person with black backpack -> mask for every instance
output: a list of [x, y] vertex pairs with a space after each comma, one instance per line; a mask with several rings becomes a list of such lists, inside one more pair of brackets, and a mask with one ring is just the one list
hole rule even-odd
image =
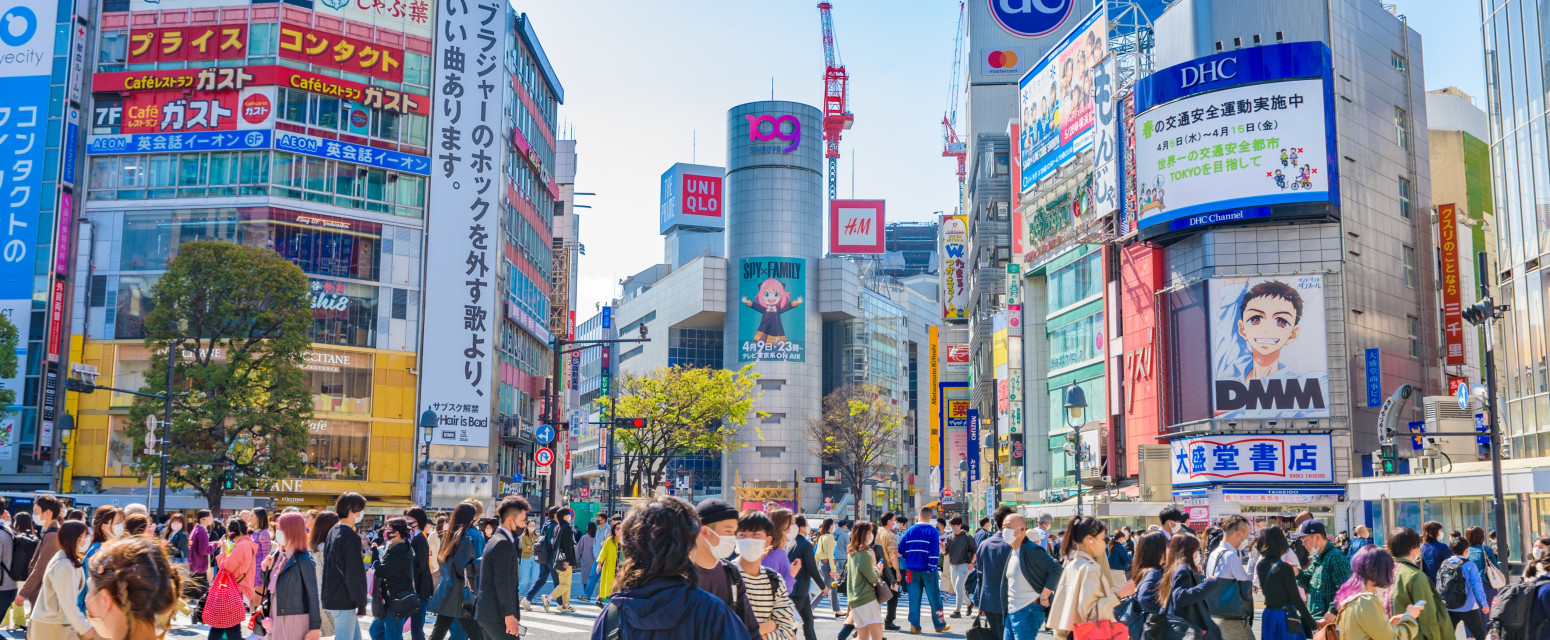
[[1491, 607], [1489, 627], [1494, 637], [1503, 640], [1515, 640], [1521, 638], [1528, 640], [1550, 640], [1550, 560], [1541, 559], [1530, 561], [1526, 567], [1522, 581], [1511, 583], [1499, 591]]
[[[553, 574], [552, 566], [554, 546], [553, 539], [555, 524], [555, 516], [558, 511], [558, 507], [550, 507], [544, 514], [542, 521], [539, 526], [538, 539], [534, 547], [532, 558], [538, 565], [538, 575], [529, 590], [521, 599], [521, 608], [526, 611], [532, 611], [531, 603], [538, 595]], [[549, 600], [546, 594], [544, 601], [544, 608], [547, 613]], [[556, 575], [556, 587], [559, 579]]]
[[1478, 567], [1467, 558], [1471, 546], [1465, 538], [1458, 538], [1453, 541], [1449, 549], [1455, 554], [1444, 561], [1438, 570], [1438, 593], [1449, 611], [1453, 630], [1462, 622], [1466, 626], [1466, 630], [1472, 640], [1485, 640], [1485, 617], [1489, 604], [1483, 585], [1483, 578]]
[[[30, 562], [30, 556], [26, 561], [22, 560], [22, 553], [35, 554], [36, 538], [30, 513], [23, 512], [16, 514], [10, 530], [15, 534], [12, 539], [11, 560], [16, 567], [26, 567]], [[6, 628], [25, 632], [27, 628], [27, 618], [25, 609], [17, 598], [13, 595], [10, 600], [0, 600], [0, 628]], [[32, 544], [32, 551], [25, 551], [24, 544]], [[21, 545], [16, 544], [17, 539], [29, 541]]]

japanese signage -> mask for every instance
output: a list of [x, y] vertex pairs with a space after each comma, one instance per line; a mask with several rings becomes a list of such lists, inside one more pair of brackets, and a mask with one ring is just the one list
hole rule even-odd
[[419, 175], [431, 175], [431, 158], [350, 143], [324, 139], [278, 130], [275, 134], [275, 149], [316, 157], [339, 160]]
[[1309, 202], [1338, 202], [1338, 182], [1335, 174], [1329, 53], [1320, 42], [1257, 47], [1215, 55], [1164, 69], [1136, 83], [1136, 168], [1140, 227], [1182, 228], [1268, 216], [1263, 214], [1198, 219], [1202, 214], [1254, 211], [1256, 207]]
[[[939, 419], [940, 401], [939, 394], [929, 392], [929, 427], [928, 450], [928, 466], [934, 468], [940, 465], [941, 458], [940, 441], [941, 424]], [[940, 325], [933, 324], [927, 327], [928, 335], [928, 361], [929, 389], [937, 389], [941, 379], [941, 359]]]
[[274, 112], [274, 89], [270, 87], [255, 87], [237, 91], [201, 91], [190, 93], [179, 91], [134, 92], [125, 98], [122, 117], [117, 132], [125, 134], [230, 131], [242, 129], [267, 129], [272, 127]]
[[55, 363], [59, 361], [60, 353], [62, 326], [65, 307], [69, 302], [66, 296], [66, 281], [61, 278], [52, 280], [52, 291], [49, 301], [48, 338], [46, 351], [49, 362]]
[[[403, 81], [404, 50], [385, 46], [378, 43], [283, 22], [280, 28], [278, 49], [280, 57], [329, 67], [395, 82]], [[453, 47], [450, 52], [454, 58], [468, 54], [464, 49]], [[438, 57], [449, 50], [445, 47], [437, 52]], [[485, 42], [496, 42], [494, 38]]]
[[967, 487], [948, 480], [949, 478], [958, 479], [966, 475], [968, 470], [967, 451], [970, 400], [965, 399], [952, 399], [946, 401], [946, 412], [942, 437], [944, 442], [942, 447], [945, 457], [943, 466], [947, 472], [940, 476], [941, 485], [937, 491], [955, 489], [966, 490]]
[[1040, 259], [1066, 243], [1080, 225], [1093, 218], [1093, 180], [1090, 174], [1086, 180], [1080, 181], [1073, 190], [1065, 192], [1037, 208], [1026, 207], [1014, 233], [1022, 238], [1021, 245], [1024, 249], [1023, 263], [1031, 265], [1039, 263]]
[[1309, 418], [1330, 416], [1324, 280], [1322, 275], [1220, 278], [1211, 280], [1209, 312], [1214, 410], [1216, 418]]
[[1118, 104], [1114, 100], [1113, 92], [1116, 69], [1114, 56], [1108, 56], [1095, 67], [1093, 78], [1093, 105], [1095, 120], [1093, 127], [1095, 136], [1093, 166], [1093, 208], [1096, 215], [1107, 215], [1120, 209], [1122, 201], [1121, 178], [1122, 174]]
[[1136, 161], [1134, 121], [1135, 123], [1134, 97], [1133, 94], [1124, 96], [1120, 109], [1122, 116], [1121, 159], [1121, 169], [1122, 183], [1121, 198], [1123, 209], [1117, 226], [1118, 234], [1123, 237], [1133, 234], [1137, 231], [1138, 215], [1137, 182], [1135, 173]]
[[[53, 201], [55, 191], [43, 192], [44, 181], [52, 179], [44, 169], [49, 98], [58, 9], [58, 3], [45, 0], [14, 0], [7, 2], [0, 17], [0, 75], [0, 149], [0, 195], [9, 211], [9, 222], [0, 235], [0, 314], [10, 320], [22, 337], [29, 336], [34, 284], [39, 212], [45, 197]], [[24, 401], [23, 367], [18, 367], [16, 377], [0, 381], [1, 385], [16, 392], [18, 401]], [[27, 362], [25, 339], [18, 344], [18, 362]], [[40, 442], [44, 447], [52, 444], [40, 435]], [[12, 434], [5, 441], [14, 443], [19, 437]]]
[[885, 200], [831, 200], [829, 204], [829, 252], [841, 254], [882, 254], [884, 248]]
[[1237, 435], [1225, 434], [1172, 440], [1172, 482], [1174, 486], [1220, 482], [1291, 483], [1326, 483], [1335, 481], [1332, 437], [1328, 434], [1281, 435], [1241, 434]]
[[739, 316], [738, 321], [738, 362], [784, 361], [805, 362], [806, 330], [805, 296], [807, 280], [806, 260], [802, 258], [770, 257], [741, 258], [738, 267]]
[[1341, 487], [1305, 489], [1231, 489], [1222, 491], [1222, 499], [1226, 501], [1247, 504], [1286, 505], [1328, 503], [1338, 502], [1345, 493], [1345, 489]]
[[272, 132], [268, 130], [254, 130], [250, 131], [150, 134], [134, 134], [95, 136], [90, 139], [87, 146], [87, 155], [102, 155], [132, 153], [158, 153], [268, 149], [271, 145]]
[[1092, 140], [1090, 133], [1094, 120], [1094, 68], [1107, 53], [1107, 22], [1101, 8], [1092, 12], [1020, 80], [1018, 97], [1020, 133], [1015, 143], [1019, 148], [1020, 189], [1027, 190], [1090, 147]]
[[968, 279], [970, 275], [965, 253], [968, 244], [967, 221], [965, 216], [943, 215], [941, 219], [938, 252], [938, 258], [941, 262], [940, 274], [942, 309], [942, 318], [947, 319], [964, 319], [968, 303]]
[[1381, 407], [1383, 403], [1381, 353], [1378, 348], [1367, 348], [1364, 353], [1364, 361], [1366, 377], [1366, 406], [1370, 408]]
[[662, 174], [659, 205], [659, 232], [664, 233], [676, 226], [718, 229], [725, 228], [723, 188], [725, 169], [721, 167], [704, 166], [685, 163], [676, 163]]
[[[971, 484], [981, 478], [981, 458], [979, 411], [971, 408], [967, 413], [967, 442], [966, 446], [968, 471], [967, 482]], [[963, 487], [967, 491], [970, 487]]]
[[127, 60], [128, 64], [235, 59], [241, 59], [247, 56], [247, 23], [231, 23], [233, 24], [177, 27], [157, 27], [145, 29], [131, 29], [127, 49]]
[[1465, 364], [1464, 332], [1462, 316], [1462, 291], [1463, 283], [1460, 270], [1460, 253], [1456, 204], [1438, 205], [1440, 267], [1439, 280], [1443, 296], [1444, 354], [1446, 366], [1461, 366]]
[[506, 52], [506, 3], [485, 0], [482, 4], [455, 2], [437, 3], [436, 31], [444, 36], [438, 40], [433, 67], [435, 118], [432, 128], [439, 137], [431, 185], [439, 207], [427, 228], [424, 351], [444, 356], [424, 360], [421, 377], [421, 404], [438, 412], [438, 425], [432, 443], [488, 446], [495, 375], [493, 329], [500, 321], [495, 311], [499, 293], [494, 287], [500, 259], [491, 237], [498, 227], [502, 191], [500, 163], [501, 83], [510, 81], [501, 61]]
[[205, 91], [242, 89], [249, 86], [278, 85], [318, 94], [338, 97], [359, 104], [364, 107], [399, 113], [429, 114], [429, 100], [423, 96], [275, 65], [125, 72], [99, 72], [92, 76], [92, 90], [98, 92], [175, 91]]
[[368, 24], [400, 31], [408, 34], [426, 38], [432, 37], [431, 22], [432, 0], [315, 0], [311, 3], [314, 13], [343, 19], [362, 24]]

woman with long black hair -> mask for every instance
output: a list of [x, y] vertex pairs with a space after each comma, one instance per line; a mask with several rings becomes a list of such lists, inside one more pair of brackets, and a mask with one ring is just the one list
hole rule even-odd
[[441, 580], [426, 607], [437, 616], [430, 640], [444, 640], [454, 624], [458, 624], [469, 636], [470, 640], [482, 640], [483, 634], [480, 625], [473, 621], [473, 602], [465, 602], [465, 597], [473, 594], [477, 587], [476, 579], [481, 552], [472, 529], [476, 513], [473, 505], [465, 503], [457, 506], [450, 521], [448, 533], [443, 537], [439, 558]]
[[1214, 578], [1202, 579], [1202, 571], [1195, 561], [1200, 551], [1200, 542], [1196, 537], [1189, 535], [1175, 535], [1170, 540], [1158, 593], [1160, 603], [1168, 614], [1184, 619], [1197, 629], [1204, 630], [1206, 638], [1221, 638], [1221, 630], [1209, 614], [1206, 599], [1220, 583]]
[[1285, 561], [1285, 555], [1290, 549], [1290, 544], [1283, 529], [1276, 526], [1267, 526], [1260, 531], [1256, 545], [1260, 558], [1255, 568], [1264, 601], [1261, 617], [1261, 640], [1301, 640], [1312, 636], [1315, 629], [1315, 623], [1296, 584], [1297, 568]]

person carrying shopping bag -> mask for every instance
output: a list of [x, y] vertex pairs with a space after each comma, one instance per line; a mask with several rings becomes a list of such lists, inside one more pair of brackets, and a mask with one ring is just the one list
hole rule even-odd
[[1107, 565], [1105, 551], [1105, 525], [1094, 517], [1085, 517], [1074, 521], [1067, 527], [1059, 548], [1064, 565], [1045, 626], [1053, 630], [1057, 640], [1079, 640], [1100, 635], [1105, 628], [1117, 627], [1120, 633], [1127, 633], [1124, 627], [1117, 622], [1114, 610], [1121, 600], [1134, 594], [1136, 590], [1134, 579], [1116, 586]]

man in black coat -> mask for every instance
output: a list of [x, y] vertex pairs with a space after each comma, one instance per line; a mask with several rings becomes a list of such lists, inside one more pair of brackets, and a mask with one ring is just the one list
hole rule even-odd
[[419, 507], [412, 507], [405, 510], [404, 514], [412, 531], [410, 542], [414, 555], [414, 588], [422, 604], [418, 612], [411, 618], [411, 640], [425, 640], [424, 625], [427, 611], [426, 606], [435, 592], [435, 584], [430, 567], [431, 551], [426, 536], [431, 522], [424, 509]]
[[[789, 557], [794, 567], [799, 564], [799, 569], [795, 576], [794, 590], [789, 595], [802, 621], [805, 640], [817, 640], [815, 631], [810, 589], [814, 581], [821, 585], [826, 585], [825, 577], [819, 569], [814, 552], [814, 545], [806, 536], [809, 530], [805, 516], [797, 515], [795, 521], [798, 531], [794, 546]], [[821, 600], [828, 592], [827, 586], [822, 586], [819, 596]]]
[[320, 607], [333, 618], [336, 640], [364, 640], [358, 621], [369, 601], [361, 537], [354, 528], [366, 508], [366, 499], [358, 493], [351, 492], [341, 495], [336, 504], [335, 510], [341, 520], [328, 534], [325, 542], [323, 576]]
[[[486, 640], [516, 640], [521, 636], [520, 615], [520, 598], [518, 581], [514, 579], [519, 573], [521, 551], [518, 532], [525, 530], [529, 504], [519, 496], [508, 496], [502, 500], [497, 509], [500, 526], [487, 543], [480, 564], [479, 575], [485, 578], [480, 580], [475, 616]], [[499, 579], [507, 575], [512, 579]]]

